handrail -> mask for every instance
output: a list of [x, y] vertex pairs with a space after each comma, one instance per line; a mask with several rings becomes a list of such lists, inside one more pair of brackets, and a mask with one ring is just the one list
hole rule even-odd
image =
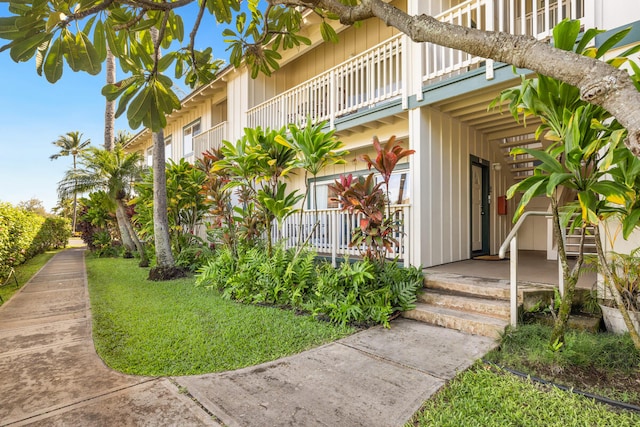
[[518, 231], [525, 219], [529, 216], [551, 216], [550, 212], [542, 211], [527, 211], [520, 217], [516, 224], [512, 229], [505, 239], [501, 246], [499, 250], [499, 258], [504, 259], [506, 255], [506, 250], [507, 246], [517, 234]]
[[506, 249], [508, 244], [510, 247], [510, 318], [511, 326], [515, 328], [517, 325], [517, 308], [518, 304], [517, 283], [517, 266], [518, 258], [517, 235], [518, 231], [526, 219], [530, 216], [550, 216], [550, 212], [538, 211], [526, 211], [519, 219], [502, 244], [499, 250], [499, 258], [504, 259], [506, 255]]

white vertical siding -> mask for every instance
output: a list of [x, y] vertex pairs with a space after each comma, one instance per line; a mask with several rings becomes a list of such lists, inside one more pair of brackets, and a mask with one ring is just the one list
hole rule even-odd
[[[411, 148], [418, 150], [411, 164], [412, 170], [412, 180], [413, 220], [411, 229], [416, 231], [412, 236], [418, 248], [413, 263], [428, 266], [443, 264], [470, 258], [470, 211], [469, 178], [470, 156], [473, 155], [491, 163], [497, 162], [501, 155], [495, 152], [482, 133], [449, 116], [434, 109], [426, 107], [410, 113]], [[503, 172], [491, 170], [490, 178], [492, 202], [490, 208], [491, 222], [491, 251], [495, 253], [509, 229], [509, 221], [505, 218], [498, 218], [495, 201], [497, 196], [506, 193], [507, 179], [502, 177]]]

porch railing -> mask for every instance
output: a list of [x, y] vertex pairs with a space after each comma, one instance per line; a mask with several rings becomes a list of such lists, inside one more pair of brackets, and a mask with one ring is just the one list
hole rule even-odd
[[[529, 35], [541, 40], [546, 40], [551, 37], [553, 27], [565, 18], [580, 19], [585, 17], [585, 0], [468, 0], [449, 9], [436, 17], [439, 21], [490, 31], [500, 31], [520, 35]], [[424, 62], [422, 66], [423, 74], [423, 83], [437, 81], [443, 77], [465, 72], [486, 61], [488, 79], [493, 75], [492, 62], [463, 52], [429, 43], [424, 43], [422, 55]]]
[[402, 76], [402, 37], [397, 35], [341, 64], [252, 108], [247, 112], [248, 126], [278, 129], [285, 125], [292, 124], [303, 126], [309, 116], [316, 122], [327, 120], [332, 124], [337, 117], [370, 107], [401, 95], [403, 87]]
[[[347, 213], [338, 209], [321, 209], [317, 211], [304, 211], [301, 218], [299, 213], [291, 215], [283, 223], [281, 228], [275, 225], [272, 234], [273, 240], [283, 242], [287, 248], [296, 247], [302, 241], [308, 240], [309, 245], [322, 255], [330, 256], [335, 266], [338, 256], [357, 256], [361, 254], [361, 248], [349, 246], [354, 230], [359, 226], [361, 215]], [[409, 266], [410, 254], [409, 227], [407, 222], [409, 217], [410, 205], [394, 205], [391, 209], [394, 220], [400, 225], [398, 232], [393, 237], [398, 241], [387, 254], [387, 258], [397, 258], [403, 261], [405, 266]]]
[[214, 126], [206, 131], [196, 135], [193, 139], [195, 158], [201, 158], [203, 152], [213, 149], [217, 149], [222, 145], [222, 141], [226, 139], [227, 131], [227, 122], [225, 121]]

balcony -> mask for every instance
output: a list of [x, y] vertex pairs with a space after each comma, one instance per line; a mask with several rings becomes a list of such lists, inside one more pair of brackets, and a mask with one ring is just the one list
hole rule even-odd
[[[585, 19], [585, 0], [468, 0], [435, 17], [440, 21], [483, 30], [507, 32], [518, 35], [529, 35], [541, 40], [550, 40], [554, 26], [565, 18], [576, 19]], [[424, 84], [432, 83], [453, 75], [457, 75], [468, 71], [483, 64], [487, 66], [487, 77], [492, 78], [492, 63], [482, 58], [470, 55], [464, 52], [428, 43], [423, 43], [421, 55], [423, 59], [422, 68], [422, 80]]]
[[[493, 62], [460, 51], [428, 43], [422, 43], [417, 54], [413, 50], [410, 56], [405, 50], [409, 44], [403, 42], [403, 36], [398, 35], [311, 79], [284, 92], [250, 109], [247, 113], [247, 126], [277, 129], [289, 124], [304, 125], [309, 115], [314, 122], [328, 121], [333, 129], [337, 119], [359, 111], [365, 111], [389, 101], [410, 96], [402, 74], [417, 68], [424, 86], [485, 65], [488, 80], [493, 78]], [[439, 21], [491, 31], [495, 30], [533, 36], [540, 40], [548, 40], [551, 36], [553, 26], [564, 18], [585, 19], [585, 0], [468, 0], [447, 10], [436, 17]]]
[[226, 139], [227, 131], [227, 122], [225, 121], [214, 126], [206, 131], [194, 136], [193, 140], [194, 148], [194, 153], [196, 158], [202, 158], [202, 153], [209, 150], [220, 148], [222, 141]]
[[289, 124], [304, 125], [309, 115], [316, 122], [327, 120], [333, 125], [336, 118], [367, 108], [400, 96], [403, 90], [402, 77], [402, 36], [396, 36], [358, 55], [351, 59], [247, 111], [248, 127], [257, 127], [277, 129]]

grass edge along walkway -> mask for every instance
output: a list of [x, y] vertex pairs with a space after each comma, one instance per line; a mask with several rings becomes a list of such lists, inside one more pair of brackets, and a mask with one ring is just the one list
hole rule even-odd
[[571, 426], [576, 425], [595, 426], [614, 425], [619, 427], [640, 425], [640, 414], [627, 411], [617, 411], [608, 406], [588, 398], [546, 385], [538, 384], [526, 379], [519, 378], [494, 366], [478, 362], [470, 369], [461, 373], [430, 400], [426, 402], [406, 426], [502, 426], [507, 425], [530, 426]]
[[148, 269], [139, 268], [134, 259], [97, 258], [87, 255], [85, 259], [93, 319], [93, 337], [97, 352], [107, 365], [116, 370], [130, 374], [157, 376], [191, 375], [238, 369], [281, 358], [341, 338], [354, 332], [352, 328], [339, 326], [319, 321], [307, 315], [297, 315], [292, 311], [275, 308], [246, 305], [222, 299], [218, 292], [195, 287], [193, 278], [162, 282], [147, 281]]
[[6, 279], [3, 279], [0, 283], [0, 296], [3, 298], [0, 301], [0, 307], [5, 303], [19, 290], [37, 273], [41, 270], [54, 255], [64, 250], [65, 249], [55, 249], [37, 255], [18, 266], [14, 267], [15, 272], [18, 283], [17, 287], [12, 276], [9, 282], [5, 286]]

